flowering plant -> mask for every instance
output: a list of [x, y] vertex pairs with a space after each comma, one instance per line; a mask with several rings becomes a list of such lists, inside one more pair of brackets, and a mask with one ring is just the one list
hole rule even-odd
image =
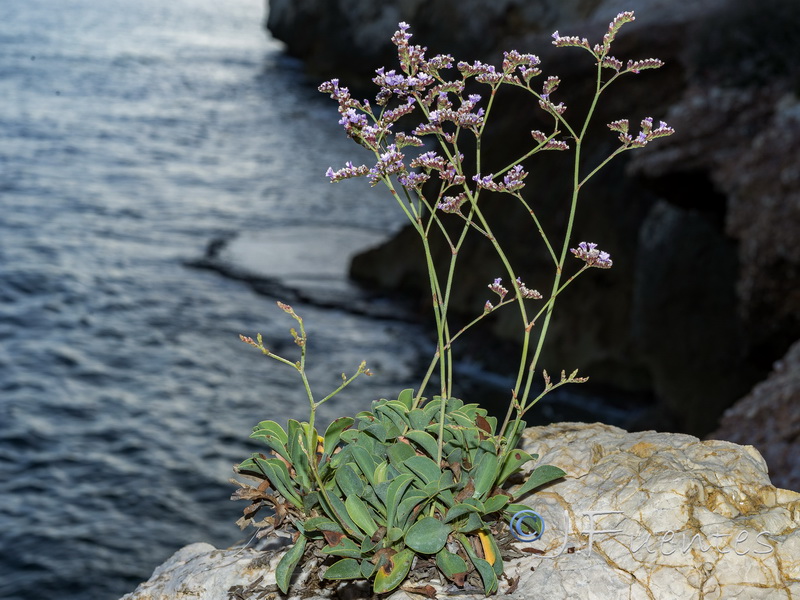
[[[426, 48], [410, 44], [409, 26], [402, 22], [392, 38], [398, 52], [401, 71], [379, 68], [373, 81], [380, 88], [374, 104], [357, 100], [334, 78], [318, 88], [338, 102], [341, 123], [348, 136], [375, 155], [373, 166], [346, 163], [343, 168], [326, 172], [332, 183], [359, 176], [386, 187], [420, 238], [428, 273], [436, 333], [436, 351], [418, 388], [403, 391], [396, 399], [375, 401], [371, 410], [333, 421], [322, 436], [315, 429], [316, 409], [361, 374], [370, 374], [364, 363], [331, 394], [316, 402], [305, 373], [307, 338], [301, 318], [287, 305], [279, 304], [300, 326], [291, 332], [302, 354], [298, 362], [279, 357], [265, 347], [261, 337], [241, 339], [299, 372], [310, 402], [309, 422], [288, 421], [288, 432], [274, 421], [262, 421], [252, 433], [271, 448], [274, 458], [257, 453], [237, 467], [239, 472], [259, 480], [258, 488], [243, 484], [234, 496], [252, 501], [240, 523], [293, 535], [294, 545], [283, 557], [276, 572], [278, 587], [286, 593], [295, 567], [302, 559], [324, 564], [326, 580], [368, 579], [377, 594], [396, 588], [415, 570], [434, 569], [458, 586], [480, 585], [486, 594], [495, 592], [504, 569], [501, 550], [502, 523], [524, 507], [517, 500], [536, 488], [565, 474], [558, 468], [540, 464], [520, 487], [511, 487], [512, 476], [535, 457], [516, 448], [525, 426], [524, 415], [546, 394], [563, 385], [586, 381], [574, 371], [553, 381], [543, 369], [544, 389], [535, 396], [531, 391], [557, 297], [588, 268], [611, 268], [611, 257], [591, 242], [570, 243], [579, 197], [586, 183], [615, 156], [673, 133], [671, 128], [646, 117], [634, 135], [626, 118], [608, 124], [620, 145], [597, 164], [589, 164], [583, 152], [589, 126], [601, 95], [620, 77], [663, 65], [656, 59], [622, 61], [609, 54], [619, 28], [635, 19], [631, 11], [616, 15], [600, 43], [593, 46], [584, 38], [553, 34], [555, 47], [577, 47], [589, 53], [596, 65], [595, 91], [587, 112], [576, 120], [566, 118], [567, 106], [556, 98], [561, 81], [553, 75], [534, 87], [542, 74], [538, 56], [506, 51], [501, 68], [479, 62], [457, 62], [449, 55], [426, 56]], [[498, 310], [514, 305], [519, 314], [522, 349], [507, 413], [500, 424], [481, 407], [452, 398], [454, 373], [453, 344], [463, 333]], [[502, 86], [522, 89], [552, 122], [549, 131], [531, 130], [531, 146], [503, 169], [486, 174], [482, 157], [484, 132]], [[500, 193], [522, 204], [552, 261], [554, 271], [545, 294], [527, 286], [510, 261], [484, 210], [486, 196]], [[449, 308], [460, 252], [470, 231], [476, 231], [494, 250], [506, 272], [487, 285], [496, 298], [486, 302], [469, 324], [454, 332]], [[557, 235], [545, 231], [524, 190], [529, 165], [535, 154], [550, 151], [570, 153], [573, 169], [569, 214], [565, 229]], [[430, 240], [440, 235], [451, 251], [444, 266], [435, 263]], [[438, 390], [431, 401], [423, 396], [434, 374], [438, 374]], [[261, 507], [271, 508], [274, 514], [257, 523], [252, 518]], [[567, 277], [569, 254], [581, 261], [580, 267]], [[472, 91], [484, 85], [485, 96]]]

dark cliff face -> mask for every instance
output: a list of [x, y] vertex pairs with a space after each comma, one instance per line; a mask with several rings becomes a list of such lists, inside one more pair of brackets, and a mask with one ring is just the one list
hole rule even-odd
[[[678, 133], [641, 151], [623, 155], [585, 188], [572, 241], [595, 240], [615, 258], [612, 271], [587, 274], [560, 299], [546, 348], [545, 367], [556, 370], [578, 366], [598, 384], [656, 395], [663, 421], [647, 425], [701, 434], [713, 428], [721, 411], [748, 391], [800, 335], [800, 171], [800, 66], [788, 57], [800, 56], [800, 5], [793, 0], [722, 0], [665, 8], [655, 1], [634, 2], [638, 20], [615, 41], [618, 58], [659, 57], [668, 64], [662, 69], [626, 79], [605, 98], [596, 120], [594, 153], [601, 159], [616, 143], [603, 124], [627, 116], [633, 123], [645, 116], [666, 120]], [[614, 15], [602, 2], [482, 2], [440, 3], [295, 1], [272, 0], [269, 25], [273, 34], [287, 42], [288, 51], [306, 60], [311, 73], [364, 84], [375, 66], [394, 64], [389, 38], [399, 20], [410, 21], [416, 42], [461, 58], [498, 62], [503, 50], [514, 48], [541, 56], [545, 75], [559, 74], [568, 106], [580, 106], [586, 99], [591, 66], [577, 49], [552, 49], [549, 34], [555, 29], [596, 39]], [[408, 230], [383, 245], [354, 259], [352, 277], [368, 284], [428, 297], [427, 282]], [[497, 199], [487, 210], [502, 239], [515, 240], [510, 254], [528, 284], [553, 276], [528, 221]], [[487, 298], [485, 285], [500, 273], [489, 249], [477, 241], [461, 257], [461, 285], [452, 301], [456, 314], [470, 319]], [[568, 180], [569, 161], [549, 156], [528, 178], [526, 187], [551, 229], [565, 221], [563, 181]], [[497, 164], [518, 153], [515, 142], [534, 125], [532, 112], [511, 94], [486, 143]], [[499, 314], [490, 333], [506, 340], [518, 340], [517, 319]]]

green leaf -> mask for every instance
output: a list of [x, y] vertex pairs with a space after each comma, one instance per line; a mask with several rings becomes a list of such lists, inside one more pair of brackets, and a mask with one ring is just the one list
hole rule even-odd
[[339, 520], [345, 528], [345, 532], [355, 538], [360, 542], [364, 536], [360, 530], [350, 517], [343, 501], [334, 494], [328, 494], [327, 498], [336, 514]]
[[377, 421], [364, 429], [364, 431], [368, 433], [380, 442], [386, 442], [388, 434], [387, 433], [387, 428], [385, 424], [379, 421]]
[[491, 491], [497, 478], [497, 473], [499, 469], [498, 460], [496, 455], [489, 453], [485, 453], [480, 459], [477, 465], [470, 473], [474, 480], [475, 491], [473, 496], [481, 500]]
[[334, 420], [327, 428], [324, 435], [323, 449], [324, 453], [330, 456], [340, 441], [340, 436], [343, 431], [352, 426], [354, 419], [350, 417], [341, 417]]
[[434, 554], [443, 548], [452, 529], [450, 526], [436, 518], [431, 516], [420, 519], [410, 527], [405, 536], [405, 542], [408, 547], [417, 552], [424, 554]]
[[484, 503], [484, 514], [490, 514], [498, 511], [503, 509], [510, 502], [510, 498], [504, 494], [498, 494], [487, 499]]
[[401, 471], [408, 471], [404, 468], [404, 464], [407, 460], [416, 455], [416, 453], [411, 445], [403, 442], [396, 442], [388, 447], [387, 451], [390, 463], [397, 469]]
[[392, 558], [376, 571], [373, 589], [376, 594], [381, 594], [389, 592], [401, 584], [408, 574], [414, 557], [413, 551], [407, 548], [390, 557]]
[[376, 568], [376, 565], [367, 560], [363, 560], [361, 563], [361, 570], [362, 574], [365, 579], [370, 579], [374, 573]]
[[278, 564], [275, 572], [276, 582], [280, 590], [285, 594], [287, 593], [291, 578], [295, 568], [302, 557], [306, 546], [306, 538], [301, 534], [295, 543], [282, 557]]
[[407, 410], [411, 410], [413, 405], [414, 395], [413, 389], [404, 389], [399, 395], [397, 401], [403, 404]]
[[481, 577], [484, 584], [484, 591], [487, 596], [496, 591], [498, 586], [497, 577], [493, 567], [486, 560], [479, 558], [474, 551], [470, 542], [464, 535], [459, 535], [459, 539], [464, 549]]
[[469, 513], [466, 521], [455, 526], [454, 529], [459, 532], [468, 533], [476, 531], [485, 527], [486, 525], [477, 512]]
[[534, 458], [524, 450], [514, 449], [509, 452], [505, 459], [501, 470], [498, 476], [496, 485], [500, 486], [505, 482], [507, 478], [519, 470], [524, 465]]
[[426, 426], [430, 424], [430, 421], [423, 410], [419, 408], [415, 408], [408, 413], [409, 423], [412, 430], [424, 430]]
[[[401, 473], [391, 481], [386, 494], [385, 504], [387, 508], [387, 527], [390, 528], [395, 525], [394, 518], [396, 509], [406, 489], [410, 484], [413, 479], [412, 475], [408, 473]], [[379, 490], [376, 487], [376, 492]]]
[[337, 484], [342, 492], [344, 497], [351, 496], [360, 496], [363, 492], [365, 486], [362, 480], [350, 464], [346, 464], [337, 469], [334, 476]]
[[304, 523], [305, 531], [330, 531], [340, 533], [344, 533], [341, 527], [334, 521], [327, 517], [321, 516], [309, 518]]
[[288, 440], [288, 436], [281, 426], [273, 421], [262, 421], [255, 427], [250, 437], [263, 440], [270, 448], [286, 459], [290, 460], [286, 445]]
[[432, 435], [422, 430], [412, 429], [404, 434], [405, 437], [419, 446], [431, 458], [436, 457], [438, 453], [438, 444]]
[[454, 506], [448, 511], [444, 520], [446, 522], [450, 522], [455, 519], [469, 513], [475, 513], [484, 514], [484, 504], [474, 498], [468, 498]]
[[[308, 490], [313, 488], [309, 462], [305, 450], [306, 442], [304, 429], [301, 423], [291, 418], [288, 422], [288, 450], [290, 457], [290, 461], [295, 470], [296, 474], [295, 478], [300, 484], [303, 489]], [[314, 437], [316, 441], [316, 435]]]
[[303, 505], [302, 500], [300, 496], [292, 484], [292, 480], [288, 469], [283, 461], [277, 458], [269, 459], [263, 459], [257, 456], [254, 461], [270, 481], [272, 485], [277, 491], [298, 508], [302, 509]]
[[347, 537], [342, 537], [338, 544], [334, 546], [328, 545], [322, 548], [322, 552], [329, 555], [356, 558], [362, 558], [361, 547]]
[[451, 397], [447, 399], [446, 411], [448, 414], [453, 412], [459, 409], [464, 406], [464, 402], [460, 399]]
[[405, 460], [404, 464], [407, 467], [422, 479], [425, 485], [426, 484], [438, 481], [442, 473], [441, 469], [437, 465], [435, 461], [425, 456], [414, 455]]
[[390, 527], [387, 532], [386, 539], [390, 545], [394, 543], [398, 541], [403, 538], [404, 532], [401, 528], [397, 527]]
[[363, 577], [360, 563], [356, 560], [352, 558], [343, 558], [330, 566], [326, 571], [323, 577], [326, 579], [342, 580], [349, 579], [359, 579]]
[[436, 562], [439, 569], [451, 580], [455, 580], [461, 576], [465, 575], [468, 567], [462, 557], [443, 548], [436, 554]]
[[374, 535], [378, 527], [373, 519], [367, 506], [358, 496], [350, 495], [345, 499], [345, 506], [348, 513], [353, 522], [370, 537]]
[[551, 465], [540, 465], [531, 474], [526, 482], [518, 489], [513, 492], [516, 500], [528, 492], [545, 484], [560, 478], [567, 474], [561, 469]]
[[403, 499], [396, 510], [395, 517], [396, 524], [401, 528], [405, 528], [409, 519], [412, 515], [413, 510], [424, 501], [430, 498], [428, 494], [420, 490], [412, 489], [407, 491]]
[[363, 447], [356, 445], [350, 446], [353, 458], [370, 485], [375, 485], [376, 481], [375, 477], [375, 473], [378, 463], [372, 455]]

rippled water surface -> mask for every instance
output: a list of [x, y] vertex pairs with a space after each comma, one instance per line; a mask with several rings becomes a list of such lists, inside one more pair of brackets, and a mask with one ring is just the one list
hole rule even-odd
[[[328, 165], [342, 164], [357, 148], [340, 133], [334, 108], [262, 32], [263, 0], [58, 0], [1, 0], [0, 15], [0, 599], [113, 599], [130, 590], [178, 547], [197, 540], [227, 546], [244, 538], [233, 523], [242, 507], [229, 501], [231, 465], [250, 453], [246, 435], [259, 419], [303, 417], [306, 409], [293, 375], [239, 342], [237, 334], [260, 332], [277, 341], [276, 351], [293, 351], [286, 332], [291, 323], [269, 297], [257, 295], [244, 283], [189, 266], [215, 238], [279, 227], [346, 224], [383, 233], [395, 228], [396, 215], [389, 203], [365, 203], [366, 186], [353, 182], [332, 187], [322, 175]], [[340, 310], [298, 305], [312, 334], [311, 374], [321, 388], [368, 356], [377, 376], [360, 383], [331, 410], [352, 414], [376, 397], [395, 392], [417, 367], [416, 332], [409, 324], [367, 318]]]

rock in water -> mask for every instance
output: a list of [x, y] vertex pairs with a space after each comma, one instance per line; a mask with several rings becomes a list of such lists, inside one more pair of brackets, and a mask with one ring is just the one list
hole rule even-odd
[[[703, 441], [688, 435], [652, 432], [631, 433], [603, 424], [561, 423], [526, 430], [522, 449], [540, 454], [542, 462], [563, 468], [569, 475], [525, 500], [545, 521], [545, 533], [540, 541], [516, 544], [527, 556], [509, 561], [506, 568], [507, 580], [501, 583], [500, 596], [513, 599], [544, 598], [551, 600], [628, 598], [634, 600], [800, 598], [800, 493], [775, 488], [770, 482], [764, 460], [754, 448], [721, 441]], [[155, 570], [152, 578], [122, 600], [173, 600], [190, 597], [200, 600], [267, 598], [276, 590], [274, 572], [279, 552], [248, 549], [218, 550], [207, 544], [195, 544], [184, 548]], [[455, 588], [431, 580], [439, 598], [448, 598]], [[388, 598], [400, 600], [413, 597], [401, 589]], [[461, 591], [452, 598], [484, 598], [482, 593], [466, 595]], [[336, 596], [335, 590], [327, 590], [320, 597]], [[347, 597], [368, 597], [357, 592]], [[296, 578], [308, 578], [309, 574], [299, 573]]]

